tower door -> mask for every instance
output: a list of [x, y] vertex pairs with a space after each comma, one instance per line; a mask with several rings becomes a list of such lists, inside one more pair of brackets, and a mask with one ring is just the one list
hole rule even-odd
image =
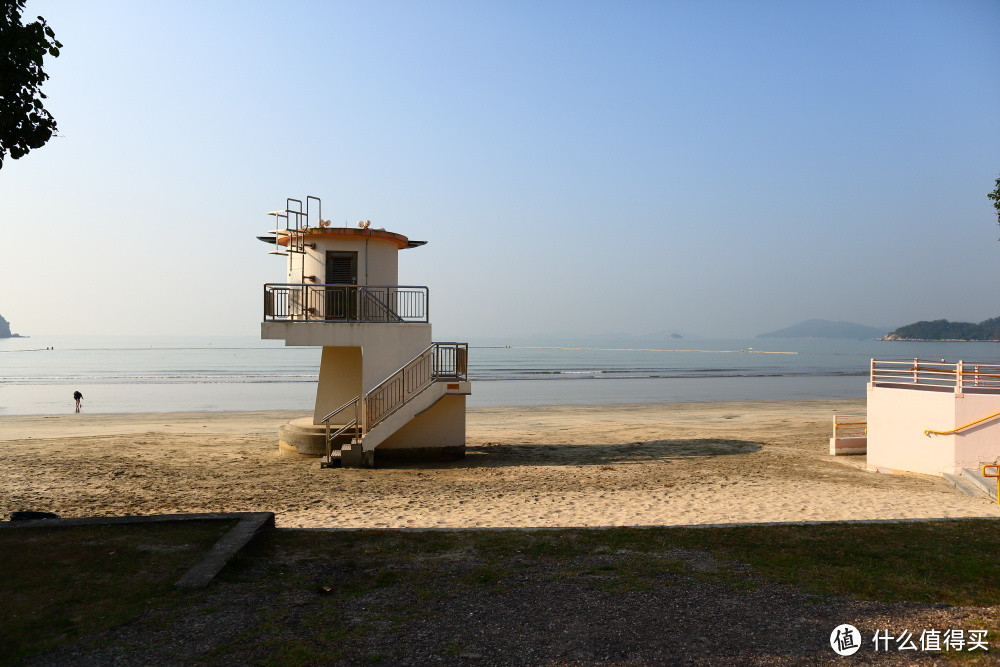
[[325, 258], [325, 284], [328, 286], [325, 291], [325, 317], [329, 320], [352, 320], [357, 312], [357, 298], [356, 291], [344, 286], [349, 285], [357, 285], [357, 265], [358, 253], [347, 251], [327, 251]]

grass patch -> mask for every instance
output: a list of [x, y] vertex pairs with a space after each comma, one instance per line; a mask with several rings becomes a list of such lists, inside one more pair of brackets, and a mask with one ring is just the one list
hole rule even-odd
[[11, 662], [81, 636], [102, 631], [135, 616], [151, 606], [164, 607], [177, 597], [171, 585], [208, 550], [236, 522], [232, 521], [200, 521], [196, 522], [98, 526], [11, 528], [0, 530], [0, 569], [4, 574], [5, 593], [0, 611], [0, 646], [4, 647], [0, 661]]
[[[580, 572], [574, 561], [596, 554], [610, 555], [613, 562], [590, 566], [627, 579], [642, 588], [650, 577], [662, 581], [664, 575], [684, 571], [683, 561], [661, 557], [676, 549], [703, 551], [724, 563], [747, 564], [757, 576], [819, 595], [840, 595], [881, 602], [945, 603], [951, 605], [994, 605], [1000, 603], [1000, 560], [990, 556], [1000, 552], [1000, 523], [989, 519], [879, 524], [832, 524], [691, 529], [663, 528], [570, 529], [546, 531], [489, 530], [409, 532], [361, 531], [321, 533], [278, 531], [273, 548], [282, 548], [323, 561], [323, 554], [382, 570], [373, 577], [374, 586], [403, 583], [411, 574], [385, 568], [406, 564], [413, 565], [449, 553], [464, 553], [473, 567], [460, 576], [463, 585], [489, 586], [506, 579], [511, 572], [526, 571], [535, 563], [555, 567], [550, 574], [559, 578], [578, 578]], [[719, 572], [697, 572], [692, 576], [699, 581], [716, 580], [746, 588], [746, 579], [725, 567]]]
[[1000, 562], [990, 556], [1000, 548], [1000, 523], [992, 520], [951, 521], [887, 524], [829, 524], [802, 526], [742, 527], [689, 531], [688, 535], [664, 532], [660, 538], [690, 548], [703, 549], [721, 557], [749, 564], [761, 576], [821, 595], [838, 595], [883, 602], [945, 603], [951, 605], [995, 605], [1000, 603], [1000, 587], [994, 585], [1000, 575]]
[[[594, 566], [612, 573], [626, 571], [635, 575], [644, 569], [647, 576], [684, 570], [683, 561], [669, 558], [647, 559], [678, 549], [701, 550], [724, 562], [748, 564], [758, 576], [821, 595], [841, 595], [882, 602], [946, 603], [952, 605], [994, 605], [1000, 603], [1000, 560], [990, 556], [1000, 552], [1000, 523], [992, 520], [947, 521], [876, 524], [832, 524], [691, 529], [666, 528], [530, 531], [471, 531], [412, 533], [385, 531], [356, 531], [340, 533], [279, 532], [275, 539], [291, 549], [330, 553], [370, 564], [411, 563], [450, 551], [468, 553], [476, 568], [463, 579], [469, 585], [493, 584], [510, 568], [518, 570], [533, 562], [559, 566], [596, 553], [618, 555], [614, 563]], [[700, 572], [699, 579], [731, 579], [730, 575]]]

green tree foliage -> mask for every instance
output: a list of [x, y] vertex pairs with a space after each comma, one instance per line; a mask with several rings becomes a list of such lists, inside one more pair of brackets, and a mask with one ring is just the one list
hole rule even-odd
[[995, 190], [987, 194], [987, 197], [992, 200], [994, 208], [996, 209], [998, 224], [1000, 224], [1000, 177], [998, 177], [995, 182], [996, 187]]
[[22, 26], [21, 16], [26, 0], [0, 0], [0, 169], [7, 154], [16, 159], [45, 144], [57, 129], [55, 120], [41, 102], [47, 97], [40, 90], [41, 84], [50, 77], [42, 70], [44, 55], [57, 57], [62, 44], [55, 39], [53, 31], [42, 17], [37, 17], [37, 21]]
[[988, 319], [978, 324], [967, 322], [951, 322], [947, 320], [921, 321], [901, 327], [890, 333], [887, 337], [914, 340], [959, 340], [982, 341], [1000, 341], [1000, 317]]

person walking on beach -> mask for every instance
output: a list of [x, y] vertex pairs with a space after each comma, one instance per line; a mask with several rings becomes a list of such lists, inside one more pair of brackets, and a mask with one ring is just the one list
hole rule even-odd
[[81, 409], [81, 401], [83, 397], [82, 393], [78, 391], [74, 391], [73, 397], [75, 400], [75, 413], [79, 413]]

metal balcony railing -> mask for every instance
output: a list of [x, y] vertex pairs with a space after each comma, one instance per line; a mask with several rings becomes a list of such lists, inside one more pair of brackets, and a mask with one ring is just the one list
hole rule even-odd
[[962, 361], [954, 362], [936, 361], [913, 358], [915, 359], [871, 360], [871, 381], [872, 386], [885, 386], [920, 389], [935, 391], [952, 391], [959, 395], [965, 392], [974, 393], [1000, 393], [1000, 364]]
[[264, 284], [264, 321], [309, 322], [394, 323], [427, 323], [429, 290], [424, 286], [324, 284]]

